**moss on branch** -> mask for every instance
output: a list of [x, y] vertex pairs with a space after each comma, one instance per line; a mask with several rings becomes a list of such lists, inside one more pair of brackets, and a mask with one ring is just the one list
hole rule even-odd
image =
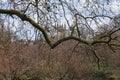
[[44, 28], [37, 23], [31, 18], [25, 14], [21, 12], [16, 10], [12, 10], [0, 9], [0, 13], [2, 14], [15, 15], [19, 17], [22, 21], [26, 21], [33, 25], [33, 26], [41, 31], [44, 36], [45, 39], [49, 45], [50, 46], [52, 46], [52, 42], [51, 42], [47, 33]]
[[66, 37], [61, 39], [54, 43], [51, 47], [53, 49], [54, 48], [61, 43], [68, 40], [74, 40], [78, 41], [87, 45], [91, 44], [91, 43], [81, 38], [78, 38], [74, 36], [68, 36], [70, 37]]
[[49, 37], [49, 36], [44, 28], [33, 20], [32, 18], [21, 12], [16, 10], [10, 10], [4, 9], [0, 9], [0, 14], [14, 15], [18, 16], [22, 21], [26, 21], [33, 25], [33, 27], [34, 27], [41, 31], [45, 39], [48, 44], [52, 49], [59, 45], [61, 43], [65, 41], [70, 40], [72, 39], [80, 42], [87, 45], [93, 45], [99, 43], [108, 43], [108, 41], [98, 40], [92, 41], [88, 41], [84, 39], [83, 40], [80, 36], [79, 38], [71, 35], [71, 36], [63, 38], [59, 40], [54, 43], [52, 43], [52, 42]]

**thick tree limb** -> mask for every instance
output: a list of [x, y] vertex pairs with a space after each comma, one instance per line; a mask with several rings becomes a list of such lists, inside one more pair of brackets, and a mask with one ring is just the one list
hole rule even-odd
[[[31, 18], [25, 14], [19, 11], [15, 10], [0, 9], [0, 13], [2, 14], [15, 15], [19, 17], [22, 21], [26, 21], [33, 25], [33, 27], [34, 27], [41, 31], [45, 39], [48, 44], [52, 49], [59, 45], [61, 43], [65, 41], [70, 40], [72, 39], [80, 42], [87, 45], [91, 44], [92, 45], [99, 43], [104, 43], [108, 44], [109, 41], [111, 41], [111, 37], [110, 40], [100, 40], [88, 41], [84, 39], [83, 40], [80, 36], [79, 38], [71, 35], [71, 36], [63, 38], [59, 40], [54, 43], [53, 44], [49, 37], [46, 31], [42, 26], [37, 23]], [[101, 38], [106, 37], [107, 37], [111, 35], [117, 31], [119, 31], [120, 29], [119, 27], [118, 29], [109, 34], [101, 36], [103, 37]]]
[[54, 43], [53, 44], [49, 37], [47, 33], [44, 28], [37, 23], [31, 18], [25, 14], [21, 12], [16, 10], [12, 10], [0, 9], [0, 13], [2, 14], [15, 15], [19, 17], [22, 21], [26, 21], [33, 25], [33, 27], [34, 27], [41, 31], [44, 36], [45, 39], [48, 44], [52, 49], [56, 47], [58, 45], [64, 41], [69, 40], [71, 39], [76, 40], [82, 43], [87, 44], [91, 44], [89, 42], [83, 39], [72, 36], [66, 37], [61, 39]]
[[41, 31], [44, 36], [45, 39], [49, 45], [50, 46], [52, 46], [52, 44], [49, 38], [47, 33], [44, 28], [43, 28], [32, 19], [28, 16], [25, 14], [21, 12], [16, 10], [12, 10], [0, 9], [0, 13], [3, 14], [14, 15], [18, 16], [21, 20], [26, 21], [33, 25], [33, 26]]
[[54, 48], [62, 42], [69, 40], [75, 40], [87, 45], [91, 44], [91, 42], [89, 42], [81, 38], [78, 38], [74, 36], [68, 36], [70, 37], [66, 37], [61, 39], [54, 43], [51, 47], [53, 49]]

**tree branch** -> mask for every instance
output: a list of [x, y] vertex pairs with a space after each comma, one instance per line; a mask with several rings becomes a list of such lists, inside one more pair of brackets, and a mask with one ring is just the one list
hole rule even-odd
[[12, 10], [0, 9], [0, 13], [2, 14], [15, 15], [19, 17], [22, 21], [26, 21], [33, 25], [33, 27], [34, 27], [41, 31], [44, 36], [45, 39], [49, 46], [53, 49], [54, 48], [61, 43], [68, 40], [72, 39], [80, 42], [85, 44], [89, 44], [89, 42], [81, 38], [79, 38], [72, 36], [67, 37], [63, 38], [52, 44], [52, 42], [49, 37], [47, 33], [44, 28], [37, 23], [31, 18], [25, 14], [21, 12], [16, 10]]
[[[61, 43], [65, 41], [73, 39], [71, 40], [75, 40], [87, 45], [91, 44], [92, 45], [99, 43], [107, 43], [108, 45], [108, 40], [100, 40], [88, 41], [84, 39], [79, 37], [80, 38], [71, 35], [71, 36], [66, 37], [59, 40], [54, 43], [53, 44], [49, 37], [47, 33], [43, 27], [37, 23], [31, 18], [24, 13], [21, 12], [16, 10], [12, 10], [0, 9], [0, 12], [1, 14], [14, 15], [18, 16], [22, 21], [26, 21], [33, 25], [33, 27], [34, 27], [41, 31], [46, 41], [51, 48], [52, 49], [59, 45]], [[117, 31], [119, 31], [120, 29], [120, 28], [114, 31], [110, 34], [106, 35], [103, 35], [103, 37], [105, 37], [109, 35], [111, 35]]]
[[52, 46], [52, 43], [49, 38], [47, 33], [44, 28], [41, 27], [43, 26], [41, 26], [28, 16], [25, 14], [19, 11], [15, 10], [10, 10], [0, 9], [0, 13], [2, 14], [15, 15], [19, 17], [22, 21], [26, 21], [33, 25], [33, 26], [41, 31], [44, 36], [45, 39], [49, 45], [50, 46]]
[[61, 39], [54, 43], [51, 47], [53, 49], [54, 48], [62, 42], [69, 40], [75, 40], [87, 45], [91, 44], [91, 42], [89, 41], [84, 40], [84, 39], [73, 36], [68, 36], [70, 37], [66, 37]]

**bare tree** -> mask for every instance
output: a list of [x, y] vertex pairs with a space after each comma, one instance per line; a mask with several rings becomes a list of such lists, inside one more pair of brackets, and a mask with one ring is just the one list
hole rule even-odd
[[[5, 18], [7, 14], [10, 18], [11, 16], [10, 20], [16, 19], [16, 23], [18, 22], [22, 23], [22, 22], [26, 23], [26, 27], [31, 26], [40, 31], [40, 35], [41, 33], [46, 41], [52, 50], [54, 48], [63, 42], [69, 40], [73, 40], [78, 41], [78, 44], [83, 44], [89, 47], [95, 57], [96, 57], [98, 65], [99, 67], [99, 57], [96, 53], [95, 46], [99, 44], [104, 44], [108, 46], [111, 50], [115, 52], [117, 48], [117, 50], [119, 50], [120, 44], [117, 43], [120, 42], [120, 37], [119, 39], [120, 34], [119, 33], [120, 29], [119, 22], [119, 16], [117, 17], [115, 13], [118, 13], [119, 10], [119, 4], [113, 4], [115, 3], [119, 3], [119, 0], [113, 0], [115, 1], [109, 0], [102, 1], [100, 0], [20, 0], [22, 1], [16, 0], [8, 0], [6, 1], [2, 0], [1, 4], [0, 13], [4, 18]], [[62, 25], [62, 24], [66, 24], [67, 31], [70, 33], [66, 35], [68, 36], [65, 36], [56, 41], [54, 41], [54, 39], [49, 36], [51, 36], [51, 32], [57, 29], [54, 27], [61, 27], [60, 25], [56, 26], [56, 23]], [[118, 10], [114, 11], [114, 6], [117, 5], [116, 7]], [[115, 22], [112, 24], [110, 24], [110, 22]], [[105, 27], [106, 23], [108, 23], [107, 26], [106, 25]], [[18, 27], [18, 24], [14, 24], [17, 25]]]

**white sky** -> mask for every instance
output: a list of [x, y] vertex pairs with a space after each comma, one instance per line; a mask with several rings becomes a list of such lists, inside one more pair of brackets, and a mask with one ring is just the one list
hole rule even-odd
[[[108, 4], [104, 2], [103, 1], [105, 0], [101, 0], [102, 2], [101, 1], [101, 6], [109, 12], [108, 14], [112, 16], [114, 16], [120, 14], [120, 0], [112, 0], [112, 2]], [[86, 6], [84, 4], [86, 0], [81, 0], [81, 5], [79, 4], [75, 4], [78, 2], [73, 1], [75, 2], [71, 3], [72, 5], [74, 3], [75, 7], [79, 10], [78, 11], [82, 12], [82, 11], [85, 12], [86, 12], [84, 8]], [[103, 21], [98, 23], [101, 25], [104, 24], [109, 24], [109, 21], [111, 21], [107, 18], [101, 19]], [[66, 15], [67, 19], [71, 22], [72, 18], [70, 14], [68, 12]], [[96, 27], [95, 23], [93, 22], [91, 25], [94, 30]], [[66, 21], [62, 19], [62, 22], [64, 22]], [[101, 7], [99, 11], [102, 11]], [[113, 13], [110, 12], [110, 8], [111, 10]], [[98, 10], [98, 8], [95, 9]], [[104, 8], [103, 6], [104, 3]], [[93, 0], [95, 1], [97, 0]], [[92, 0], [90, 0], [90, 1], [91, 1]], [[84, 14], [85, 13], [83, 13], [83, 14]]]
[[[98, 0], [98, 1], [101, 1], [101, 6], [102, 6], [102, 4], [104, 4], [104, 7], [106, 10], [108, 10], [108, 8], [111, 8], [111, 10], [113, 11], [114, 15], [120, 14], [120, 0], [112, 0], [112, 2], [110, 4], [107, 4], [102, 1], [105, 1], [105, 0]], [[75, 2], [76, 0], [73, 0], [73, 2], [69, 3], [73, 5], [74, 3], [75, 7], [80, 7], [78, 8], [78, 11], [82, 12], [81, 11], [87, 12], [84, 9], [83, 7], [85, 7], [85, 5], [84, 4], [86, 0], [79, 0], [81, 2], [81, 4], [77, 4], [77, 2]], [[66, 17], [67, 17], [67, 19], [71, 22], [72, 19], [71, 15], [69, 14], [69, 12], [66, 13]], [[102, 20], [105, 24], [109, 24], [109, 20], [107, 18], [102, 19]], [[94, 30], [96, 27], [95, 23], [93, 21], [91, 25]], [[65, 19], [61, 19], [61, 23], [63, 23], [63, 24], [67, 22], [65, 22]], [[1, 3], [1, 1], [6, 2], [7, 0], [0, 0], [0, 3]], [[99, 23], [101, 25], [103, 24], [102, 22]], [[112, 14], [110, 12], [111, 16], [113, 16], [113, 14]], [[96, 0], [94, 0], [95, 2]], [[66, 0], [67, 1], [67, 0]], [[90, 1], [91, 1], [91, 0]], [[93, 1], [93, 0], [92, 1]], [[97, 8], [96, 8], [97, 9]], [[71, 23], [70, 24], [71, 24]]]

